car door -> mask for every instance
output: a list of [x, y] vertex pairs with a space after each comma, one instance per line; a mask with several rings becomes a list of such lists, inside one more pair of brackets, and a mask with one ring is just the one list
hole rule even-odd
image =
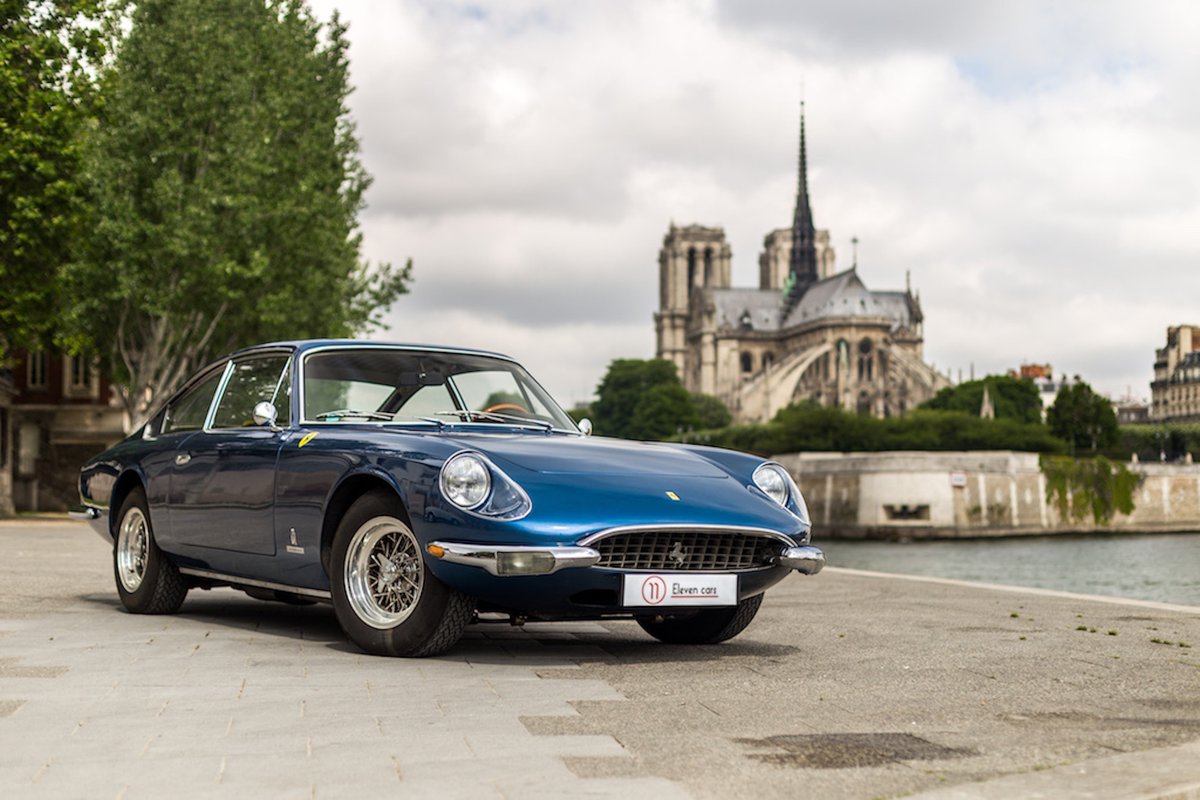
[[[184, 439], [176, 449], [170, 487], [170, 522], [174, 538], [183, 545], [267, 556], [275, 554], [274, 509], [277, 458], [284, 434], [290, 423], [290, 353], [277, 352], [237, 358], [227, 370], [218, 398], [205, 428]], [[264, 401], [272, 403], [279, 412], [275, 426], [257, 424], [252, 417], [256, 404]]]
[[170, 523], [171, 481], [177, 449], [185, 441], [204, 428], [227, 365], [223, 364], [200, 375], [173, 398], [146, 426], [144, 437], [157, 445], [140, 461], [156, 540], [168, 551], [175, 551], [178, 543]]

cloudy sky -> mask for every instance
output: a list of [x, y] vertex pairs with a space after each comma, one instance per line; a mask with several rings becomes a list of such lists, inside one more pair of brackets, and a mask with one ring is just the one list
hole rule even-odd
[[817, 226], [830, 229], [842, 269], [851, 265], [851, 237], [858, 236], [859, 273], [872, 289], [900, 289], [909, 270], [926, 314], [926, 358], [946, 372], [1000, 372], [1024, 362], [1052, 362], [1056, 372], [1078, 373], [1108, 394], [1148, 397], [1154, 349], [1163, 346], [1167, 324], [1200, 323], [1200, 7], [1186, 2], [1096, 2], [787, 0], [499, 2], [313, 0], [322, 19], [338, 8], [350, 25], [354, 113], [373, 184], [362, 220], [365, 256], [374, 261], [414, 261], [416, 282], [388, 313], [386, 338], [479, 346], [516, 355], [566, 406], [589, 398], [612, 358], [653, 356], [658, 250], [670, 221], [724, 226], [732, 245], [734, 285], [757, 285], [757, 255], [767, 231], [790, 224], [794, 198], [798, 103], [806, 98], [811, 192]]

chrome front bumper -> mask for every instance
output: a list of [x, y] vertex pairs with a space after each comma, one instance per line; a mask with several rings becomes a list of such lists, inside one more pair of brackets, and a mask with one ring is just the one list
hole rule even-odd
[[[480, 568], [495, 576], [532, 575], [552, 574], [562, 569], [594, 566], [602, 558], [598, 550], [583, 546], [489, 546], [440, 541], [429, 543], [426, 549], [430, 555], [447, 562]], [[806, 575], [815, 575], [823, 569], [826, 561], [823, 551], [816, 547], [805, 545], [784, 548], [776, 563]]]
[[820, 572], [826, 564], [825, 554], [818, 548], [811, 546], [797, 546], [785, 548], [778, 559], [778, 563], [791, 568], [805, 575], [814, 575]]

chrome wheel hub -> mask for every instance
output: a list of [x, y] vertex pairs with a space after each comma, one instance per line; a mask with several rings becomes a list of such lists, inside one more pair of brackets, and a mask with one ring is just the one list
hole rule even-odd
[[349, 545], [345, 562], [344, 583], [348, 600], [356, 615], [365, 623], [377, 629], [391, 629], [410, 617], [420, 597], [423, 586], [424, 570], [418, 543], [412, 531], [398, 519], [391, 517], [376, 517], [363, 524], [354, 534]]
[[117, 574], [124, 589], [131, 593], [137, 591], [144, 579], [149, 547], [149, 527], [147, 519], [140, 508], [134, 506], [126, 514], [121, 523], [116, 546]]

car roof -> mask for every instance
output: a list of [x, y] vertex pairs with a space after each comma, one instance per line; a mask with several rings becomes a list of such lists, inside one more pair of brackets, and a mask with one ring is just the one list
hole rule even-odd
[[480, 355], [514, 361], [513, 357], [497, 352], [478, 349], [438, 345], [370, 340], [340, 339], [311, 339], [279, 341], [261, 344], [240, 349], [219, 358], [214, 363], [233, 357], [264, 350], [279, 349], [287, 349], [302, 353], [316, 349], [335, 348], [366, 348], [399, 349]]

